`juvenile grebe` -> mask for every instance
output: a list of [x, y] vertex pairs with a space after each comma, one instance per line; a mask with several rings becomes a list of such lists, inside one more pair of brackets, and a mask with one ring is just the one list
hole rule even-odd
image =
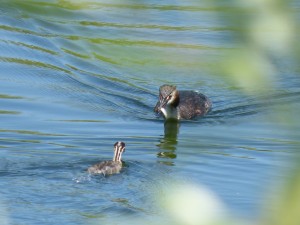
[[123, 152], [125, 152], [125, 143], [123, 142], [116, 142], [114, 145], [114, 155], [113, 160], [105, 161], [98, 163], [88, 168], [88, 172], [92, 174], [98, 174], [109, 175], [117, 173], [119, 173], [122, 168], [122, 164], [121, 157]]
[[192, 119], [198, 116], [205, 115], [211, 108], [212, 104], [210, 100], [203, 94], [199, 93], [195, 91], [177, 91], [176, 86], [168, 85], [162, 85], [159, 90], [159, 100], [155, 106], [154, 111], [158, 113], [163, 113], [164, 119]]

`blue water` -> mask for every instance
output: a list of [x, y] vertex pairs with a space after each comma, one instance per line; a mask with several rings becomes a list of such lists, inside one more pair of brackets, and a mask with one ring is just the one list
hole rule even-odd
[[[274, 182], [285, 177], [284, 172], [290, 168], [290, 159], [299, 144], [297, 134], [299, 128], [296, 123], [293, 131], [286, 123], [286, 117], [291, 120], [297, 118], [291, 109], [299, 108], [300, 90], [300, 80], [298, 74], [288, 66], [280, 65], [281, 73], [275, 80], [275, 89], [264, 95], [247, 95], [239, 88], [204, 69], [218, 62], [222, 50], [233, 47], [234, 31], [227, 22], [216, 15], [227, 17], [227, 6], [209, 7], [193, 1], [172, 3], [174, 1], [127, 2], [104, 3], [100, 1], [79, 2], [57, 1], [14, 1], [2, 1], [0, 12], [0, 205], [6, 211], [1, 216], [12, 224], [78, 224], [109, 223], [111, 219], [129, 215], [154, 218], [159, 214], [154, 202], [162, 196], [153, 194], [159, 185], [168, 185], [168, 179], [205, 185], [217, 194], [232, 214], [239, 217], [256, 218], [259, 214], [266, 195]], [[213, 103], [213, 110], [206, 116], [193, 121], [186, 121], [164, 127], [164, 121], [152, 112], [157, 100], [159, 86], [165, 83], [177, 85], [179, 89], [189, 89], [198, 90], [210, 97]], [[126, 142], [126, 151], [123, 156], [126, 166], [121, 174], [109, 177], [89, 176], [85, 170], [92, 164], [112, 157], [114, 143], [120, 140]], [[277, 113], [279, 109], [288, 114]]]

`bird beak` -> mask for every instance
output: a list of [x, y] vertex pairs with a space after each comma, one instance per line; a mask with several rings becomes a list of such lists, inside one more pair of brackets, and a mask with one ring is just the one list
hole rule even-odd
[[165, 98], [160, 99], [159, 111], [160, 110], [161, 112], [161, 109], [165, 107], [165, 106], [168, 102], [170, 97], [168, 96]]
[[157, 112], [158, 115], [161, 114], [162, 111], [160, 110], [166, 105], [167, 101], [160, 100], [157, 104], [156, 103], [155, 110], [153, 111]]

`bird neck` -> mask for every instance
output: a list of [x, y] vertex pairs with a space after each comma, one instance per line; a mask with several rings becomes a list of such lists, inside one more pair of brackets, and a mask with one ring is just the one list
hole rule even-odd
[[121, 157], [122, 153], [121, 148], [116, 147], [114, 154], [113, 161], [117, 162], [121, 162]]
[[172, 97], [169, 101], [169, 105], [170, 105], [175, 108], [179, 105], [180, 100], [179, 91], [177, 90], [175, 90], [172, 95]]
[[178, 111], [177, 107], [172, 106], [174, 105], [169, 104], [167, 105], [166, 106], [166, 107], [161, 109], [162, 113], [163, 112], [165, 119], [178, 119]]

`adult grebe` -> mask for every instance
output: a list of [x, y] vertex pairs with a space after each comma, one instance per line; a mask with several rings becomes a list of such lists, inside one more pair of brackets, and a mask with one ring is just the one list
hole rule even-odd
[[162, 85], [159, 90], [159, 100], [156, 105], [154, 111], [158, 113], [162, 113], [165, 119], [192, 119], [198, 116], [205, 115], [211, 108], [212, 104], [210, 100], [203, 94], [199, 93], [195, 91], [177, 91], [176, 86], [168, 85]]
[[123, 142], [116, 142], [114, 145], [114, 155], [113, 160], [105, 161], [98, 163], [88, 168], [88, 172], [92, 174], [98, 174], [109, 175], [117, 173], [119, 173], [122, 168], [122, 164], [121, 157], [123, 152], [125, 152], [125, 143]]

